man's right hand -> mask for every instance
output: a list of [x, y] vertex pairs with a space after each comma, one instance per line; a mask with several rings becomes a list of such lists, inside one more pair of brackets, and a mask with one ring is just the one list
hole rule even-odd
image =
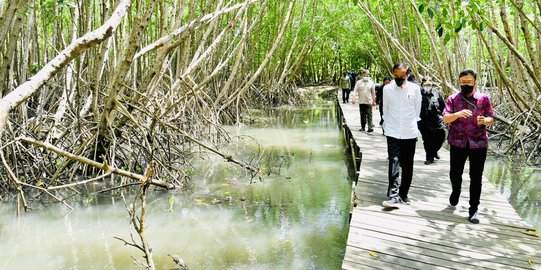
[[467, 118], [473, 116], [473, 112], [472, 111], [467, 109], [463, 109], [463, 110], [456, 112], [457, 113], [447, 114], [443, 115], [443, 119], [445, 124], [450, 124], [456, 120], [460, 118]]
[[459, 117], [457, 118], [467, 118], [473, 116], [473, 112], [472, 111], [467, 109], [464, 109], [460, 111], [455, 114]]

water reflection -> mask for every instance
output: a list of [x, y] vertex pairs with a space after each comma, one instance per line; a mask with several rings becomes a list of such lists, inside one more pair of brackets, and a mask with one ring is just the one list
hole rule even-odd
[[[193, 179], [192, 195], [181, 193], [155, 193], [149, 200], [147, 214], [147, 238], [152, 248], [157, 269], [172, 269], [174, 265], [167, 253], [180, 254], [191, 269], [339, 269], [345, 248], [348, 229], [349, 200], [351, 191], [347, 169], [344, 163], [344, 150], [340, 141], [334, 108], [317, 108], [310, 110], [284, 110], [261, 114], [263, 121], [256, 121], [253, 126], [239, 128], [231, 127], [231, 131], [240, 138], [224, 148], [237, 149], [236, 155], [251, 158], [265, 169], [261, 179], [250, 185], [251, 176], [243, 170], [212, 155], [189, 171]], [[130, 240], [128, 217], [124, 205], [118, 198], [97, 197], [87, 201], [92, 205], [68, 212], [60, 206], [40, 209], [16, 218], [13, 206], [0, 205], [0, 269], [135, 269], [133, 258], [141, 258], [141, 253], [112, 237]]]
[[529, 224], [533, 225], [537, 230], [538, 235], [541, 236], [541, 171], [535, 169], [530, 167], [521, 167], [497, 160], [491, 160], [487, 162], [485, 169], [485, 175], [500, 191], [510, 202], [519, 215]]

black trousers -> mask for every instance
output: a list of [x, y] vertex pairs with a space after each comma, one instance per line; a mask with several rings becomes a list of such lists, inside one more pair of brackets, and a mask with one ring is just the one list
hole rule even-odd
[[[387, 193], [387, 197], [392, 197], [399, 196], [403, 199], [407, 198], [412, 181], [415, 150], [417, 139], [398, 139], [387, 136], [388, 158], [389, 162], [388, 173], [388, 177], [389, 183]], [[400, 176], [400, 167], [402, 171]]]
[[342, 89], [342, 99], [343, 103], [349, 102], [349, 99], [350, 89]]
[[426, 161], [433, 161], [437, 153], [441, 148], [445, 139], [445, 129], [437, 129], [433, 130], [427, 129], [420, 129], [423, 141], [423, 145], [426, 153]]
[[372, 129], [374, 127], [372, 117], [372, 106], [369, 104], [359, 104], [360, 115], [361, 123], [361, 128], [364, 129], [365, 129], [366, 125], [368, 125], [368, 129]]
[[482, 178], [487, 152], [487, 148], [477, 149], [470, 149], [468, 144], [466, 148], [462, 148], [451, 146], [450, 151], [450, 178], [453, 190], [453, 191], [460, 193], [462, 184], [462, 176], [466, 160], [469, 156], [470, 170], [469, 171], [470, 179], [470, 189], [469, 187], [470, 196], [469, 205], [470, 203], [469, 214], [472, 215], [478, 210], [478, 206], [480, 203], [480, 199], [482, 188]]

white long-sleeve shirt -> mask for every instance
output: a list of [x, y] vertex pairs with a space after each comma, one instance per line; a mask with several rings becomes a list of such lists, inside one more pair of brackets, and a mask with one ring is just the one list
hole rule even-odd
[[410, 139], [417, 138], [419, 134], [417, 123], [420, 119], [421, 103], [422, 99], [419, 85], [406, 81], [403, 89], [397, 86], [395, 81], [393, 80], [383, 88], [383, 114], [384, 122], [383, 127], [385, 131], [385, 135], [398, 139]]

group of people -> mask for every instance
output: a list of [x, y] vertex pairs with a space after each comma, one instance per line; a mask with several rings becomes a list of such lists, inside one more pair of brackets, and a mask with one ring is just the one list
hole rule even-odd
[[361, 131], [373, 132], [372, 107], [376, 105], [376, 90], [375, 92], [376, 85], [372, 79], [371, 79], [369, 70], [365, 69], [358, 75], [352, 72], [344, 72], [341, 80], [342, 98], [343, 103], [349, 102], [350, 92], [353, 92], [352, 102], [359, 104], [360, 117], [361, 121]]
[[[381, 124], [387, 140], [388, 162], [388, 178], [387, 199], [383, 203], [383, 207], [397, 207], [401, 204], [411, 204], [408, 195], [412, 181], [415, 150], [417, 139], [420, 133], [423, 139], [423, 144], [426, 154], [425, 164], [429, 165], [439, 158], [438, 151], [442, 146], [446, 133], [444, 129], [448, 128], [448, 143], [450, 147], [450, 170], [449, 174], [452, 188], [448, 203], [453, 206], [458, 205], [462, 184], [462, 176], [466, 160], [469, 159], [470, 167], [470, 195], [468, 220], [475, 224], [479, 223], [478, 209], [482, 187], [482, 176], [487, 153], [488, 143], [487, 127], [495, 122], [491, 103], [488, 96], [477, 91], [477, 74], [472, 70], [466, 69], [458, 74], [458, 84], [460, 91], [451, 95], [445, 100], [442, 93], [437, 90], [437, 85], [429, 79], [424, 79], [420, 85], [414, 82], [408, 63], [394, 64], [392, 71], [393, 79], [385, 77], [384, 82], [376, 92], [377, 87], [370, 78], [368, 69], [363, 71], [360, 79], [356, 81], [352, 89], [350, 77], [345, 73], [349, 82], [348, 89], [358, 96], [362, 132], [368, 124], [368, 132], [373, 131], [372, 116], [372, 106], [379, 105], [379, 111], [382, 117]], [[342, 102], [349, 102], [346, 97]], [[342, 87], [343, 93], [345, 88], [343, 83]]]

